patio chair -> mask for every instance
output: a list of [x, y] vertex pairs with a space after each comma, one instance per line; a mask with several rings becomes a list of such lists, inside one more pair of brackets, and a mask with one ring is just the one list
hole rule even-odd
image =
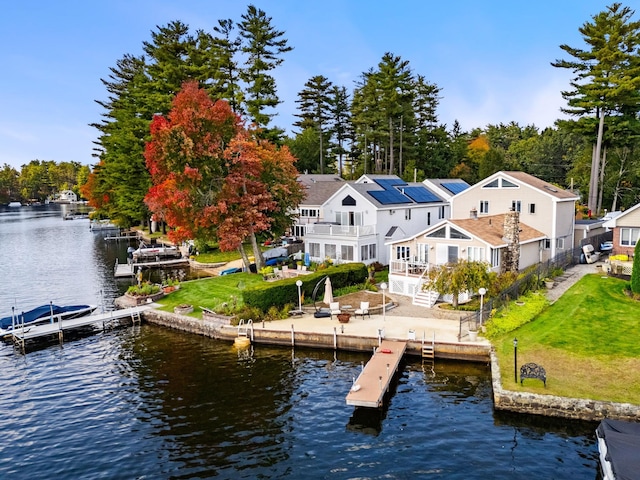
[[355, 310], [354, 312], [355, 316], [361, 315], [364, 321], [364, 316], [367, 315], [370, 319], [369, 306], [370, 302], [361, 302], [360, 304], [360, 308]]
[[279, 268], [278, 267], [274, 267], [273, 272], [275, 278], [281, 278], [281, 272]]
[[329, 305], [330, 315], [331, 313], [331, 318], [335, 315], [342, 313], [340, 309], [339, 302], [331, 302]]

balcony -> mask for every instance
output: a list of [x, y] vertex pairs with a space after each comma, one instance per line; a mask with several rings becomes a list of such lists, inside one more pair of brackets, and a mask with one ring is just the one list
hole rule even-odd
[[324, 224], [307, 224], [306, 227], [305, 237], [312, 236], [312, 235], [319, 236], [348, 237], [357, 238], [376, 235], [376, 225], [370, 225], [352, 226], [346, 225]]
[[420, 276], [424, 271], [429, 269], [429, 264], [425, 262], [413, 259], [411, 260], [391, 260], [389, 267], [389, 272], [395, 274], [409, 276]]

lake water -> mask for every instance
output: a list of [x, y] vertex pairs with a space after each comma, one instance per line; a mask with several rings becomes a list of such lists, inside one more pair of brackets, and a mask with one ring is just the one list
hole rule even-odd
[[[600, 479], [594, 433], [595, 424], [493, 412], [489, 369], [483, 364], [436, 361], [434, 368], [414, 358], [403, 363], [385, 410], [354, 409], [345, 404], [345, 395], [368, 355], [340, 352], [257, 346], [250, 350], [235, 350], [230, 344], [148, 325], [103, 332], [18, 355], [10, 345], [0, 344], [0, 404], [3, 411], [0, 426], [0, 478], [111, 479], [165, 479], [209, 478], [226, 479], [418, 479]], [[114, 259], [125, 260], [126, 245], [107, 244], [99, 234], [90, 232], [87, 220], [63, 221], [59, 206], [0, 210], [0, 260], [6, 277], [0, 292], [0, 316], [10, 313], [11, 305], [24, 310], [43, 303], [104, 303], [107, 309], [128, 284], [113, 280]]]

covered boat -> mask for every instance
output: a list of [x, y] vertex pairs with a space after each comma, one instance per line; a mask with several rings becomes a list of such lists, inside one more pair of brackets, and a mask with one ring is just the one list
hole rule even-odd
[[596, 430], [601, 467], [604, 480], [623, 480], [640, 479], [640, 423], [608, 419], [603, 419]]
[[148, 246], [143, 243], [141, 243], [140, 247], [132, 252], [133, 262], [140, 262], [153, 260], [172, 259], [180, 258], [182, 255], [178, 248], [174, 246], [164, 246], [162, 245]]
[[12, 315], [0, 318], [0, 332], [5, 333], [9, 333], [15, 324], [16, 327], [29, 326], [43, 323], [47, 323], [53, 320], [62, 320], [76, 318], [87, 315], [93, 312], [98, 307], [95, 305], [74, 305], [60, 306], [52, 304], [46, 304], [35, 308], [26, 312], [16, 312]]

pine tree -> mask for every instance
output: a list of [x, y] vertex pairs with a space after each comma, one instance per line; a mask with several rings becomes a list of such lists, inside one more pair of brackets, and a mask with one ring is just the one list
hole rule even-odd
[[308, 80], [305, 84], [305, 88], [298, 93], [298, 98], [296, 102], [299, 106], [300, 113], [295, 115], [301, 119], [301, 120], [293, 124], [304, 129], [310, 128], [314, 129], [317, 133], [319, 141], [319, 172], [323, 175], [325, 168], [325, 160], [327, 145], [326, 136], [327, 122], [330, 117], [331, 101], [329, 94], [332, 84], [327, 78], [321, 75], [317, 75]]
[[[274, 114], [266, 113], [265, 108], [275, 108], [280, 102], [274, 77], [269, 73], [284, 62], [282, 55], [292, 50], [292, 47], [288, 46], [283, 31], [276, 30], [272, 25], [272, 18], [267, 16], [264, 11], [250, 4], [246, 13], [242, 15], [242, 21], [238, 24], [240, 35], [243, 40], [241, 50], [247, 57], [244, 67], [240, 73], [240, 78], [246, 83], [245, 96], [245, 104], [247, 113], [255, 125], [260, 128], [266, 128]], [[273, 136], [279, 132], [273, 131], [266, 131], [265, 136]]]
[[597, 119], [597, 131], [592, 129], [590, 133], [595, 133], [595, 147], [593, 153], [590, 176], [588, 206], [591, 211], [596, 211], [600, 180], [605, 120], [608, 116], [621, 115], [636, 116], [640, 110], [640, 22], [630, 20], [635, 11], [618, 3], [614, 3], [604, 11], [592, 17], [593, 22], [586, 22], [579, 30], [589, 49], [574, 48], [564, 44], [559, 47], [573, 58], [573, 60], [557, 60], [551, 65], [571, 70], [575, 75], [570, 84], [572, 89], [561, 93], [569, 104], [563, 111], [571, 115], [582, 117], [594, 115]]

